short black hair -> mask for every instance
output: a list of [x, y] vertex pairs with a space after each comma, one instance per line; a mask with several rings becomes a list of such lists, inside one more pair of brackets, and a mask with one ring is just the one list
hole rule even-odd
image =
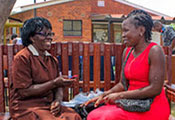
[[154, 20], [153, 23], [153, 28], [155, 26], [162, 25], [162, 23], [160, 21], [156, 20]]
[[17, 38], [17, 34], [12, 34], [11, 39], [12, 40], [15, 38]]
[[132, 17], [134, 21], [134, 25], [137, 27], [140, 26], [144, 26], [145, 28], [145, 35], [144, 33], [146, 42], [151, 41], [152, 37], [152, 32], [153, 22], [152, 18], [148, 13], [143, 10], [137, 9], [138, 10], [134, 10], [130, 13], [128, 15], [126, 18], [126, 19]]
[[24, 46], [27, 46], [33, 43], [32, 42], [30, 39], [30, 37], [35, 35], [36, 32], [38, 32], [42, 31], [45, 26], [47, 29], [51, 29], [52, 31], [52, 27], [51, 24], [46, 18], [40, 17], [34, 17], [36, 18], [32, 18], [25, 21], [23, 25], [21, 34], [22, 42]]

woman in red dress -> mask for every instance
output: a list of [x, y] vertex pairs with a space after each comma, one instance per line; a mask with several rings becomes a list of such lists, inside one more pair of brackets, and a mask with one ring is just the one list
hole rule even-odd
[[[164, 54], [160, 46], [159, 47], [156, 43], [150, 42], [151, 38], [151, 32], [153, 24], [152, 18], [149, 14], [142, 10], [133, 10], [122, 23], [122, 31], [123, 29], [122, 37], [125, 45], [127, 46], [123, 54], [123, 60], [125, 60], [131, 48], [133, 49], [129, 57], [125, 66], [124, 71], [125, 76], [129, 83], [129, 86], [127, 91], [124, 90], [124, 87], [121, 81], [109, 90], [104, 92], [101, 96], [95, 98], [83, 104], [86, 105], [92, 102], [95, 102], [95, 106], [97, 106], [101, 103], [104, 102], [107, 104], [92, 111], [91, 111], [86, 120], [168, 120], [170, 112], [169, 104], [168, 103], [163, 86], [165, 76], [165, 59]], [[121, 99], [145, 99], [148, 98], [154, 98], [149, 111], [143, 112], [133, 112], [127, 111], [120, 107], [115, 104], [115, 101]]]

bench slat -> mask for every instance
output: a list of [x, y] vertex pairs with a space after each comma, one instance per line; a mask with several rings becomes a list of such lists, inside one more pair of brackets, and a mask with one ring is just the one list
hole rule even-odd
[[115, 46], [115, 81], [117, 84], [120, 80], [120, 74], [121, 70], [122, 66], [121, 68], [122, 60], [122, 55], [124, 47], [122, 45], [118, 44], [116, 45]]
[[[79, 56], [79, 44], [77, 43], [73, 43], [72, 48], [72, 75], [76, 75], [80, 76], [80, 72], [79, 67], [80, 63]], [[79, 86], [78, 82], [80, 81], [78, 81], [79, 79], [78, 77], [76, 82], [74, 82], [73, 90], [73, 94], [74, 96], [79, 93]]]
[[97, 90], [95, 89], [100, 88], [100, 83], [99, 85], [100, 81], [100, 72], [101, 68], [100, 70], [101, 66], [100, 67], [101, 63], [101, 59], [100, 61], [101, 56], [100, 51], [100, 44], [96, 43], [95, 45], [94, 43], [94, 53], [93, 68], [93, 74], [94, 88], [92, 89]]
[[[69, 66], [68, 55], [68, 44], [66, 43], [62, 43], [62, 44], [61, 48], [62, 46], [61, 52], [62, 53], [61, 56], [62, 72], [63, 75], [68, 75]], [[65, 88], [64, 91], [64, 98], [63, 99], [67, 101], [68, 101], [68, 88]]]
[[111, 68], [111, 48], [110, 50], [111, 46], [109, 44], [105, 44], [105, 49], [104, 53], [105, 51], [104, 56], [104, 82], [105, 84], [104, 89], [105, 91], [110, 89], [111, 87], [111, 83], [110, 85], [111, 81], [111, 71], [112, 73]]
[[83, 47], [83, 92], [86, 92], [90, 90], [90, 84], [89, 86], [90, 76], [90, 62], [89, 47], [89, 43], [85, 43]]
[[3, 63], [4, 62], [3, 59], [3, 47], [4, 46], [0, 45], [0, 113], [3, 112], [5, 112], [5, 103], [4, 90], [4, 76]]

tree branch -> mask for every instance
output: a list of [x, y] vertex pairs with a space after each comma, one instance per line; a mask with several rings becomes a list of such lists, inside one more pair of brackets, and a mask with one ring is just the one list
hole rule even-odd
[[2, 38], [2, 34], [4, 29], [4, 25], [8, 18], [14, 5], [16, 1], [17, 0], [0, 0], [0, 39], [1, 37], [0, 42], [1, 44], [3, 42]]

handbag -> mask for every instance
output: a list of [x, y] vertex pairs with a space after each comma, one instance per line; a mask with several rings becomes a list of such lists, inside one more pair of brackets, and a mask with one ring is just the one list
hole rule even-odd
[[104, 103], [101, 103], [98, 107], [94, 107], [94, 103], [95, 102], [91, 103], [86, 106], [81, 106], [81, 104], [77, 104], [74, 108], [75, 111], [81, 116], [82, 120], [86, 120], [87, 115], [93, 110], [99, 107], [104, 105]]
[[[153, 101], [153, 98], [149, 98], [145, 99], [120, 99], [115, 101], [116, 104], [120, 107], [127, 111], [132, 112], [145, 112], [150, 110], [151, 105]], [[124, 68], [129, 57], [133, 49], [132, 47], [128, 54], [123, 64], [122, 69], [122, 83], [126, 92], [128, 89], [129, 83], [127, 79], [125, 78], [124, 69]]]

